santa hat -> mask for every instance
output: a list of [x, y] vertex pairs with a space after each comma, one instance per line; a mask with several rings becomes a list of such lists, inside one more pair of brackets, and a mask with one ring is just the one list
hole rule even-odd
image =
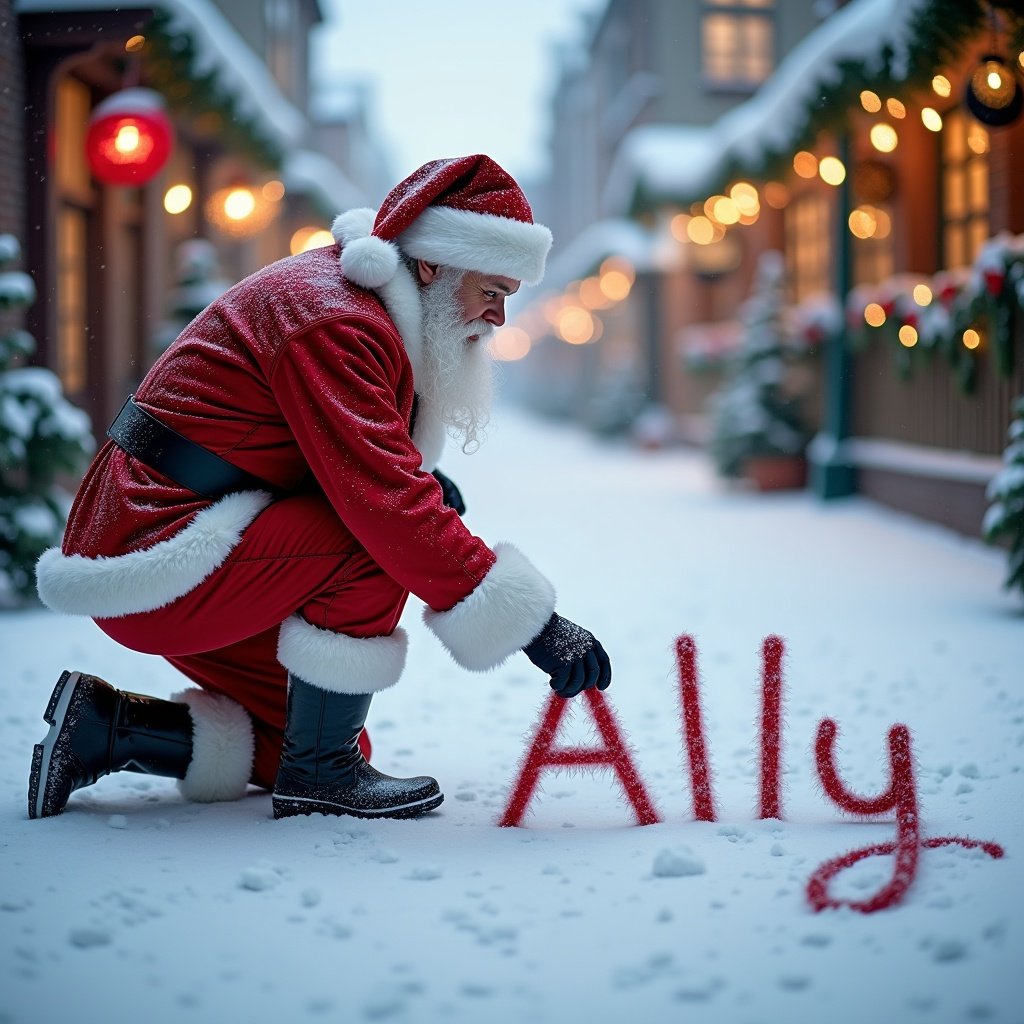
[[400, 252], [433, 263], [514, 278], [530, 285], [540, 282], [552, 237], [548, 228], [533, 222], [531, 207], [516, 181], [487, 155], [474, 155], [428, 162], [392, 190], [374, 216], [372, 210], [352, 210], [336, 218], [331, 231], [342, 247], [341, 265], [347, 279], [363, 288], [377, 289], [387, 284], [396, 272]]

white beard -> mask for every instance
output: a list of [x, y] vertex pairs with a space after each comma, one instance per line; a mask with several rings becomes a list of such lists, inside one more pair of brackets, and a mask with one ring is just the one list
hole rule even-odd
[[[442, 266], [433, 281], [421, 290], [423, 355], [421, 376], [416, 382], [416, 389], [422, 398], [435, 407], [450, 436], [462, 442], [462, 451], [470, 453], [479, 449], [489, 417], [494, 391], [493, 361], [486, 343], [495, 328], [481, 318], [466, 324], [458, 294], [464, 271]], [[473, 343], [467, 339], [473, 335], [479, 336]]]

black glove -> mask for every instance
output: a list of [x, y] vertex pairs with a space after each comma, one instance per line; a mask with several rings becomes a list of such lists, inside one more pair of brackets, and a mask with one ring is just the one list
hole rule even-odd
[[569, 698], [595, 686], [600, 690], [606, 689], [611, 683], [611, 665], [607, 654], [592, 633], [555, 613], [538, 636], [522, 649], [533, 663], [551, 676], [550, 685], [560, 697]]
[[466, 507], [460, 491], [453, 481], [436, 468], [432, 474], [442, 488], [444, 505], [453, 508], [461, 516], [465, 514]]

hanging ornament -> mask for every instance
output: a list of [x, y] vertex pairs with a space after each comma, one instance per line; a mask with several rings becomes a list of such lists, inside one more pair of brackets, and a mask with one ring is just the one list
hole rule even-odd
[[1024, 105], [1024, 97], [1016, 74], [1012, 67], [996, 54], [989, 54], [982, 58], [969, 78], [966, 93], [966, 104], [972, 115], [982, 123], [994, 127], [1000, 127], [1012, 123], [1019, 115]]
[[104, 184], [126, 186], [142, 186], [157, 175], [167, 161], [172, 148], [173, 130], [161, 95], [153, 90], [142, 88], [126, 88], [112, 95], [98, 104], [90, 119], [85, 142], [86, 155], [92, 175]]

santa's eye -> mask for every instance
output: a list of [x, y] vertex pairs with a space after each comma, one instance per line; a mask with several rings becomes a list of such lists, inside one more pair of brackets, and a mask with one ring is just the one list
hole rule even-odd
[[484, 293], [485, 297], [489, 300], [493, 300], [497, 296], [497, 292], [493, 290], [485, 290]]

